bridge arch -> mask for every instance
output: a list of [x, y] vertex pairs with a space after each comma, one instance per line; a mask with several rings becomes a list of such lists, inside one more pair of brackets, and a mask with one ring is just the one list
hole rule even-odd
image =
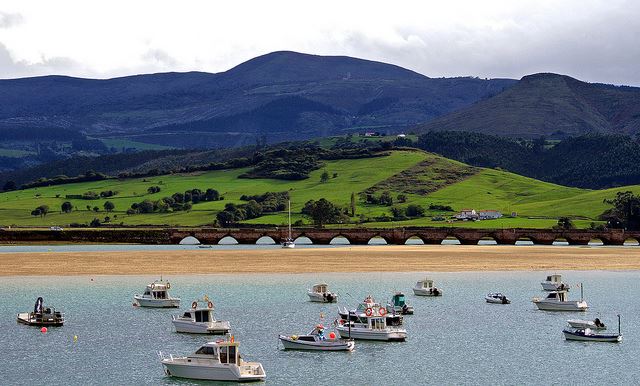
[[231, 235], [227, 235], [223, 237], [218, 241], [218, 244], [223, 245], [232, 245], [239, 244], [238, 240], [232, 236]]
[[263, 235], [257, 240], [256, 241], [256, 245], [272, 245], [276, 244], [276, 241], [271, 237], [267, 235]]
[[197, 245], [201, 244], [200, 240], [193, 236], [185, 236], [179, 243], [179, 245]]
[[480, 245], [497, 245], [499, 244], [497, 239], [491, 236], [485, 236], [481, 237], [477, 244]]
[[460, 245], [462, 244], [460, 240], [457, 237], [453, 236], [447, 236], [446, 238], [442, 240], [441, 244], [444, 245]]
[[296, 244], [303, 245], [312, 245], [314, 244], [313, 240], [306, 236], [306, 235], [303, 234], [294, 239], [294, 243]]
[[349, 238], [342, 234], [338, 234], [331, 239], [329, 243], [331, 245], [348, 245], [352, 244], [351, 240]]
[[423, 239], [417, 235], [412, 235], [406, 239], [404, 244], [407, 245], [424, 245], [425, 243]]
[[535, 241], [529, 237], [525, 236], [521, 236], [523, 237], [520, 237], [516, 240], [515, 245], [535, 245]]
[[556, 245], [563, 246], [570, 245], [569, 241], [566, 238], [562, 237], [558, 237], [553, 240], [552, 245]]
[[591, 239], [590, 240], [588, 243], [589, 246], [600, 246], [605, 245], [605, 244], [604, 240], [600, 238], [595, 237]]
[[636, 245], [634, 246], [640, 245], [640, 243], [638, 239], [633, 237], [628, 237], [630, 238], [626, 238], [623, 245]]
[[382, 236], [378, 234], [370, 238], [367, 243], [369, 245], [387, 245], [388, 243], [387, 239]]

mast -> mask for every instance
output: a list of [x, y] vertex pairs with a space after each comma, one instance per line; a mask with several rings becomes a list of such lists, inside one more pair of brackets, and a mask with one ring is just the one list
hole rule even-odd
[[291, 207], [290, 200], [288, 200], [288, 237], [290, 242], [292, 238], [291, 227]]
[[621, 327], [620, 314], [616, 315], [618, 316], [618, 335], [621, 335]]
[[581, 293], [581, 302], [584, 301], [583, 290], [583, 285], [584, 284], [580, 283]]

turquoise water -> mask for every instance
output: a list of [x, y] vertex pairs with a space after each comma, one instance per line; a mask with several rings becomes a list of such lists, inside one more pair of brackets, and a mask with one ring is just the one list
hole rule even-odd
[[[546, 272], [435, 273], [430, 275], [445, 292], [442, 298], [423, 298], [412, 296], [410, 288], [424, 273], [301, 274], [283, 275], [213, 275], [164, 277], [171, 281], [173, 294], [182, 298], [185, 305], [206, 293], [214, 300], [218, 319], [230, 320], [245, 359], [263, 362], [269, 384], [314, 385], [419, 384], [637, 384], [640, 373], [637, 362], [640, 353], [639, 272], [561, 272], [568, 283], [584, 282], [585, 298], [591, 307], [587, 314], [539, 312], [530, 301], [532, 297], [543, 295], [539, 284]], [[91, 277], [5, 277], [0, 279], [0, 340], [3, 356], [0, 366], [1, 384], [22, 384], [36, 380], [49, 384], [190, 384], [194, 382], [165, 378], [156, 356], [156, 350], [174, 354], [192, 353], [208, 337], [174, 333], [170, 316], [180, 311], [135, 308], [131, 306], [132, 295], [141, 291], [154, 277], [95, 276]], [[306, 333], [319, 319], [320, 312], [326, 313], [325, 323], [330, 323], [336, 315], [336, 306], [307, 302], [306, 288], [319, 281], [327, 281], [340, 296], [339, 306], [354, 305], [369, 293], [381, 301], [390, 298], [394, 290], [403, 290], [416, 311], [404, 321], [410, 338], [404, 343], [358, 342], [353, 353], [323, 353], [284, 351], [278, 345], [278, 333]], [[622, 315], [624, 342], [620, 344], [565, 342], [561, 332], [567, 318], [601, 318], [614, 331], [617, 312]], [[30, 310], [37, 296], [43, 296], [46, 303], [64, 309], [68, 321], [63, 328], [50, 328], [47, 334], [40, 333], [38, 328], [19, 325], [15, 320], [16, 313]], [[495, 291], [505, 292], [514, 302], [510, 305], [491, 305], [484, 302], [483, 295]], [[572, 298], [579, 297], [579, 291], [573, 291]]]

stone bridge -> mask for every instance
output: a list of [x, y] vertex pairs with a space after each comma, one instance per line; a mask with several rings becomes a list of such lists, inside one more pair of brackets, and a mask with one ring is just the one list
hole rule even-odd
[[[361, 228], [330, 229], [296, 228], [292, 229], [292, 238], [307, 237], [313, 244], [328, 245], [337, 237], [343, 237], [352, 245], [366, 245], [373, 239], [382, 238], [389, 244], [405, 244], [407, 240], [417, 238], [426, 244], [440, 244], [446, 239], [456, 239], [463, 245], [475, 245], [481, 240], [493, 240], [498, 244], [514, 244], [520, 240], [530, 241], [535, 244], [550, 245], [557, 241], [565, 241], [572, 245], [585, 245], [594, 240], [599, 240], [605, 245], [623, 245], [627, 240], [640, 241], [640, 231], [610, 230], [603, 231], [587, 230], [521, 229], [425, 228], [415, 228], [387, 229]], [[263, 237], [269, 237], [276, 243], [282, 242], [287, 236], [288, 232], [286, 228], [245, 228], [225, 229], [204, 228], [103, 228], [95, 229], [69, 228], [62, 231], [23, 228], [15, 229], [0, 229], [0, 243], [35, 242], [77, 242], [160, 244], [177, 244], [186, 237], [193, 236], [204, 244], [218, 244], [224, 237], [231, 237], [241, 244], [254, 244]]]
[[[372, 239], [381, 238], [388, 244], [405, 244], [409, 239], [417, 238], [426, 244], [440, 244], [446, 239], [457, 239], [462, 245], [475, 245], [481, 240], [494, 240], [498, 244], [514, 244], [520, 240], [530, 241], [535, 244], [550, 245], [557, 241], [565, 241], [572, 245], [586, 245], [593, 240], [599, 240], [605, 245], [623, 245], [629, 238], [640, 242], [640, 231], [608, 230], [604, 231], [586, 230], [526, 229], [480, 229], [458, 228], [408, 228], [386, 229], [363, 228], [359, 229], [320, 229], [294, 228], [291, 233], [294, 240], [300, 237], [306, 237], [314, 244], [326, 245], [338, 237], [344, 237], [350, 244], [359, 245], [368, 244]], [[281, 242], [288, 236], [287, 228], [259, 229], [203, 229], [179, 230], [171, 230], [171, 243], [179, 243], [184, 237], [192, 236], [198, 239], [202, 244], [216, 244], [226, 237], [234, 238], [239, 244], [255, 244], [261, 237], [270, 237], [276, 244]]]

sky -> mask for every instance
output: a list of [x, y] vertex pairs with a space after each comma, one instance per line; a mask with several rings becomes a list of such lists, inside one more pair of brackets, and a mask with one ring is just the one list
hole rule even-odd
[[470, 0], [424, 1], [244, 0], [175, 1], [155, 0], [1, 0], [0, 5], [0, 79], [55, 74], [96, 78], [106, 78], [136, 74], [173, 71], [221, 72], [254, 57], [274, 51], [287, 50], [322, 55], [345, 55], [395, 64], [432, 77], [466, 76], [519, 78], [530, 73], [549, 72], [565, 74], [586, 81], [640, 86], [640, 0]]

